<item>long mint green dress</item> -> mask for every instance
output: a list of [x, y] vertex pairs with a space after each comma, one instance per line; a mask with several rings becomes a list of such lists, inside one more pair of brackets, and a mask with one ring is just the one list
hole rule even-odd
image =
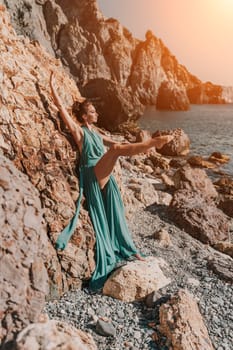
[[100, 289], [103, 285], [109, 274], [120, 260], [129, 258], [132, 255], [138, 253], [133, 242], [127, 226], [122, 199], [118, 186], [113, 175], [111, 175], [109, 180], [102, 191], [100, 188], [94, 172], [94, 167], [105, 151], [102, 139], [97, 133], [83, 126], [84, 136], [83, 145], [80, 163], [80, 194], [76, 204], [76, 213], [66, 228], [62, 231], [57, 240], [56, 245], [56, 249], [65, 249], [68, 242], [76, 227], [83, 192], [86, 199], [88, 209], [96, 236], [96, 267], [91, 279], [89, 287], [93, 290]]

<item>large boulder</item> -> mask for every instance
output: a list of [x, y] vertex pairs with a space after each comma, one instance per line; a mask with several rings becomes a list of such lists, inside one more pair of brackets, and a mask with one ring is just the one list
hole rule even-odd
[[214, 186], [203, 169], [194, 168], [194, 169], [187, 165], [177, 170], [173, 177], [174, 184], [176, 191], [175, 191], [169, 207], [169, 213], [174, 222], [178, 224], [180, 228], [185, 230], [194, 237], [204, 243], [215, 244], [219, 241], [223, 241], [229, 239], [229, 221], [226, 215], [221, 210], [216, 207], [215, 200], [217, 198], [218, 194]]
[[220, 241], [228, 240], [229, 236], [229, 221], [227, 216], [219, 209], [218, 209], [214, 203], [201, 195], [201, 193], [196, 192], [192, 192], [188, 190], [179, 190], [174, 193], [173, 199], [170, 204], [169, 209], [170, 216], [177, 225], [195, 238], [204, 243], [214, 244]]
[[0, 233], [1, 237], [0, 244], [0, 263], [1, 267], [0, 282], [1, 307], [0, 318], [1, 326], [0, 339], [3, 344], [11, 341], [18, 332], [32, 322], [36, 322], [45, 304], [45, 298], [49, 291], [49, 282], [46, 266], [46, 262], [50, 253], [50, 243], [47, 236], [46, 227], [41, 206], [39, 193], [29, 181], [27, 176], [18, 171], [12, 163], [7, 159], [0, 155]]
[[217, 166], [213, 163], [207, 160], [200, 156], [192, 156], [187, 159], [188, 164], [189, 164], [193, 167], [201, 167], [211, 169], [216, 167]]
[[171, 130], [158, 131], [153, 134], [152, 136], [167, 135], [171, 135], [173, 136], [173, 140], [166, 144], [160, 149], [159, 148], [158, 152], [164, 155], [171, 156], [187, 155], [189, 152], [190, 144], [190, 140], [188, 136], [182, 129], [178, 128], [177, 129]]
[[216, 190], [213, 184], [207, 175], [205, 171], [201, 169], [195, 168], [194, 169], [187, 165], [186, 165], [176, 171], [173, 177], [174, 185], [177, 190], [181, 190], [183, 189], [187, 190], [191, 192], [197, 192], [201, 193], [202, 196], [208, 199], [212, 199], [217, 197], [218, 195]]
[[140, 300], [146, 297], [150, 293], [163, 287], [170, 283], [169, 279], [165, 277], [161, 269], [166, 264], [164, 260], [160, 258], [149, 257], [144, 261], [137, 261], [131, 262], [113, 272], [104, 285], [103, 292], [104, 295], [108, 295], [121, 300], [129, 302], [131, 301]]
[[50, 320], [44, 323], [34, 323], [28, 326], [18, 334], [16, 341], [16, 346], [15, 350], [34, 350], [38, 349], [47, 350], [89, 350], [97, 350], [97, 347], [91, 335], [80, 330], [64, 322], [54, 320]]
[[164, 334], [169, 340], [173, 350], [212, 350], [214, 349], [210, 340], [207, 329], [200, 313], [197, 303], [192, 295], [187, 291], [182, 289], [172, 296], [170, 300], [161, 306], [159, 311], [160, 319], [160, 332]]

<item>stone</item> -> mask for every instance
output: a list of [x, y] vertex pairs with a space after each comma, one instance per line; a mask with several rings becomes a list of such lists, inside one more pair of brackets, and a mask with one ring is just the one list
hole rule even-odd
[[141, 202], [146, 206], [148, 206], [158, 202], [159, 199], [158, 194], [154, 187], [152, 183], [151, 183], [146, 180], [141, 179], [136, 183], [129, 183], [127, 187], [133, 192], [136, 199]]
[[188, 165], [181, 168], [176, 171], [173, 177], [174, 185], [176, 189], [185, 189], [189, 190], [193, 192], [201, 192], [202, 196], [209, 199], [212, 198], [216, 198], [218, 194], [214, 186], [204, 170], [197, 168], [193, 169]]
[[177, 350], [214, 350], [213, 346], [209, 337], [208, 332], [201, 315], [196, 302], [193, 297], [188, 291], [180, 289], [177, 293], [172, 296], [171, 299], [160, 307], [159, 312], [160, 323], [159, 330], [163, 334], [171, 341], [172, 349]]
[[168, 247], [172, 245], [171, 239], [169, 234], [165, 229], [161, 229], [161, 230], [155, 232], [153, 236], [154, 236], [154, 238], [158, 241], [160, 245], [164, 247]]
[[179, 168], [185, 166], [187, 163], [186, 159], [174, 158], [172, 159], [171, 159], [169, 164], [171, 168], [172, 167], [175, 168]]
[[188, 136], [182, 129], [178, 128], [171, 130], [166, 130], [158, 131], [152, 134], [153, 137], [163, 135], [172, 135], [173, 139], [168, 143], [164, 145], [161, 149], [157, 150], [160, 154], [168, 156], [178, 156], [182, 155], [183, 156], [188, 154], [189, 153], [190, 141]]
[[168, 170], [169, 168], [169, 160], [157, 153], [152, 153], [148, 158], [152, 163], [154, 167], [158, 167], [164, 170]]
[[204, 159], [200, 156], [192, 156], [188, 158], [187, 161], [191, 166], [196, 167], [202, 167], [206, 168], [211, 169], [216, 167], [216, 165], [212, 163], [213, 162]]
[[98, 319], [96, 326], [96, 331], [101, 335], [108, 337], [115, 337], [116, 335], [116, 330], [112, 324], [111, 322], [102, 320], [103, 319]]
[[233, 283], [233, 269], [232, 258], [226, 255], [220, 254], [221, 253], [216, 253], [214, 254], [208, 258], [207, 265], [210, 270], [211, 270], [223, 280], [224, 280], [230, 283]]
[[194, 278], [191, 278], [191, 277], [187, 279], [187, 283], [190, 285], [197, 287], [200, 285], [200, 281]]
[[136, 260], [138, 261], [131, 262], [113, 272], [105, 283], [103, 290], [103, 294], [114, 297], [114, 298], [129, 302], [131, 301], [140, 300], [144, 298], [153, 291], [157, 290], [165, 286], [170, 283], [170, 279], [166, 278], [163, 273], [161, 269], [165, 264], [164, 260], [160, 258], [149, 257], [142, 261]]
[[1, 305], [0, 321], [2, 328], [0, 335], [0, 339], [2, 344], [12, 340], [15, 334], [32, 322], [36, 322], [39, 318], [45, 303], [45, 298], [49, 291], [49, 280], [45, 262], [49, 260], [50, 248], [50, 243], [47, 236], [47, 232], [39, 197], [39, 193], [29, 181], [27, 176], [18, 171], [11, 161], [0, 155], [0, 233], [1, 237], [0, 244], [1, 251], [0, 256], [1, 266], [0, 283]]
[[228, 155], [223, 154], [219, 152], [213, 152], [208, 159], [209, 161], [219, 164], [224, 164], [228, 162], [229, 162], [230, 158]]
[[223, 253], [229, 255], [232, 259], [233, 257], [233, 243], [225, 241], [215, 243], [213, 247], [217, 250]]
[[[167, 301], [170, 297], [170, 295], [164, 295], [163, 297], [160, 291], [154, 291], [148, 295], [147, 296], [144, 301], [145, 301], [145, 305], [149, 308], [154, 308], [154, 307], [162, 304]], [[149, 327], [155, 328], [155, 323], [153, 322], [147, 325], [151, 326]], [[149, 314], [149, 319], [151, 319], [151, 314]]]
[[214, 182], [214, 185], [218, 192], [224, 194], [229, 195], [233, 195], [233, 181], [232, 177], [228, 176], [224, 176], [218, 179], [218, 180]]
[[161, 173], [161, 179], [162, 179], [164, 184], [165, 184], [167, 188], [171, 188], [174, 187], [174, 182], [171, 177], [170, 177], [167, 175], [163, 173], [162, 175]]
[[218, 208], [222, 210], [225, 214], [232, 218], [233, 218], [233, 195], [221, 195], [220, 198], [218, 205]]
[[[201, 192], [193, 192], [185, 189], [176, 191], [170, 204], [168, 209], [168, 213], [170, 217], [179, 227], [183, 229], [192, 236], [204, 243], [208, 243], [212, 245], [216, 244], [219, 241], [224, 241], [228, 239], [230, 226], [229, 225], [229, 221], [226, 215], [220, 210], [216, 206], [212, 201], [207, 198], [203, 197]], [[212, 193], [209, 190], [208, 195]]]
[[69, 349], [72, 350], [97, 350], [97, 347], [91, 335], [80, 330], [79, 330], [72, 326], [60, 321], [51, 320], [44, 323], [32, 323], [19, 333], [16, 339], [16, 350], [37, 350], [35, 349], [54, 350], [58, 349], [65, 350]]
[[214, 182], [214, 185], [219, 194], [218, 207], [227, 215], [231, 217], [233, 217], [233, 181], [232, 177], [226, 175]]

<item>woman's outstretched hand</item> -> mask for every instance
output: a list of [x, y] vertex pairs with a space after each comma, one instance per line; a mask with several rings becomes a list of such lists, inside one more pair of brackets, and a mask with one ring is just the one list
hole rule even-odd
[[154, 146], [158, 149], [161, 149], [164, 145], [168, 143], [174, 139], [174, 136], [170, 135], [165, 135], [161, 136], [157, 136], [153, 138], [156, 140], [156, 146]]

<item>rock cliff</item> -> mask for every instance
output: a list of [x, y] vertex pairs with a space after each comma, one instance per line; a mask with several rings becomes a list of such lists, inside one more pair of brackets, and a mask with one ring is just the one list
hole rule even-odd
[[49, 52], [53, 52], [54, 56], [61, 59], [63, 65], [70, 73], [76, 82], [81, 92], [86, 96], [94, 100], [101, 115], [100, 124], [105, 127], [112, 130], [116, 129], [119, 124], [129, 119], [136, 119], [142, 114], [145, 106], [150, 105], [156, 105], [158, 109], [183, 110], [189, 109], [189, 103], [220, 103], [229, 102], [229, 94], [220, 86], [209, 83], [203, 83], [196, 77], [189, 73], [187, 69], [179, 63], [162, 41], [150, 31], [147, 31], [144, 42], [134, 38], [127, 28], [123, 27], [118, 21], [112, 18], [105, 18], [99, 10], [96, 0], [76, 0], [72, 1], [58, 0], [35, 0], [31, 1], [25, 0], [1, 0], [6, 6], [11, 15], [12, 22], [18, 34], [28, 35], [30, 39], [39, 41]]
[[[69, 221], [73, 214], [75, 207], [74, 202], [77, 198], [78, 183], [76, 169], [78, 162], [78, 155], [64, 125], [60, 125], [56, 109], [52, 101], [48, 81], [51, 68], [56, 72], [57, 79], [61, 84], [60, 93], [68, 108], [72, 104], [72, 100], [80, 98], [80, 94], [74, 82], [68, 78], [58, 60], [49, 55], [39, 44], [17, 36], [11, 26], [6, 12], [0, 4], [0, 45], [1, 50], [0, 65], [0, 152], [13, 162], [18, 169], [28, 175], [30, 182], [38, 189], [42, 205], [44, 209], [44, 216], [49, 236], [53, 243], [61, 230]], [[75, 245], [71, 243], [71, 249], [58, 257], [56, 252], [52, 245], [47, 264], [50, 281], [50, 297], [57, 297], [72, 284], [79, 285], [82, 278], [89, 278], [94, 267], [93, 247], [94, 243], [94, 234], [86, 211], [82, 209], [79, 229], [73, 237]], [[67, 272], [67, 275], [62, 274], [62, 270]]]
[[29, 181], [26, 175], [19, 172], [9, 160], [0, 155], [0, 204], [1, 208], [0, 221], [1, 246], [0, 255], [0, 292], [1, 298], [0, 329], [0, 342], [12, 339], [13, 335], [25, 327], [31, 322], [36, 322], [44, 306], [45, 301], [45, 297], [48, 293], [48, 277], [45, 265], [50, 253], [50, 243], [47, 235], [45, 223], [42, 216], [43, 212], [42, 210], [38, 192]]

